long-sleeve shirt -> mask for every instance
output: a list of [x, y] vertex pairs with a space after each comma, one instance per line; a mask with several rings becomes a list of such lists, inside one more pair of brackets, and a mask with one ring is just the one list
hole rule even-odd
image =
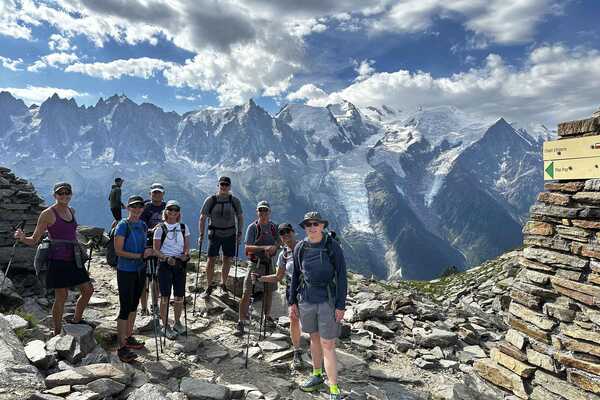
[[[345, 259], [341, 248], [337, 241], [330, 238], [330, 246], [334, 261], [330, 259], [326, 246], [326, 235], [321, 242], [312, 244], [306, 238], [297, 244], [294, 250], [294, 264], [292, 276], [290, 296], [288, 300], [290, 305], [298, 303], [298, 294], [302, 300], [312, 304], [322, 303], [329, 301], [328, 285], [331, 293], [334, 297], [335, 309], [345, 309], [347, 292], [347, 275]], [[301, 262], [299, 252], [304, 247]], [[301, 274], [304, 282], [301, 286]]]
[[124, 205], [123, 204], [121, 200], [121, 189], [118, 185], [113, 185], [109, 196], [110, 208], [120, 208]]

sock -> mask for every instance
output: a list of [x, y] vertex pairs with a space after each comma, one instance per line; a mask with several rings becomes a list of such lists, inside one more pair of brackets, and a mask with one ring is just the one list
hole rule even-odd
[[330, 385], [330, 393], [333, 394], [340, 394], [340, 390], [337, 384], [332, 384], [334, 385]]
[[313, 371], [313, 375], [316, 376], [322, 376], [322, 368], [315, 369], [314, 367]]

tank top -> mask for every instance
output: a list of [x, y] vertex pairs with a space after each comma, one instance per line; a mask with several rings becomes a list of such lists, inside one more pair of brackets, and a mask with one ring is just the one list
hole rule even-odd
[[[74, 215], [71, 209], [68, 210], [71, 212], [72, 220], [70, 221], [66, 221], [62, 218], [60, 216], [53, 206], [52, 210], [56, 218], [55, 223], [47, 228], [50, 239], [76, 241], [76, 233], [77, 223]], [[70, 261], [74, 261], [74, 245], [70, 243], [52, 243], [50, 249], [49, 259], [53, 260]]]

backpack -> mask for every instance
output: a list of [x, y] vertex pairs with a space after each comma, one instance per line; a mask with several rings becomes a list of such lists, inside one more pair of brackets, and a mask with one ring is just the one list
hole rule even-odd
[[[339, 241], [335, 232], [331, 231], [332, 232], [324, 232], [325, 237], [325, 250], [333, 266], [334, 274], [332, 282], [327, 284], [328, 299], [330, 304], [333, 305], [335, 301], [336, 286], [337, 278], [337, 272], [335, 260], [335, 253], [333, 250], [333, 240]], [[300, 268], [300, 288], [312, 285], [304, 279], [302, 267], [302, 263], [306, 244], [306, 240], [302, 240], [297, 246], [297, 261]]]
[[[207, 212], [209, 218], [214, 208], [219, 204], [221, 205], [221, 216], [225, 215], [224, 214], [224, 210], [225, 204], [231, 204], [232, 207], [236, 215], [238, 214], [238, 210], [233, 199], [233, 195], [232, 197], [231, 193], [225, 201], [219, 201], [218, 195], [214, 195], [210, 198], [212, 203]], [[208, 227], [209, 230], [228, 230], [236, 227], [234, 226], [222, 228], [216, 227], [211, 224]]]
[[[261, 237], [264, 232], [261, 232], [261, 225], [257, 219], [254, 223], [257, 231], [255, 240], [253, 244], [255, 245], [256, 243], [260, 241]], [[273, 222], [269, 221], [272, 236], [273, 236], [274, 239], [277, 235], [277, 227]], [[247, 253], [246, 251], [246, 255], [250, 260], [251, 262], [255, 262], [259, 259], [256, 255]]]
[[[162, 233], [160, 241], [161, 249], [168, 233], [168, 230], [166, 224], [164, 222], [160, 224], [159, 225], [162, 231]], [[181, 223], [180, 224], [180, 228], [185, 241], [186, 232], [186, 228], [185, 224]]]
[[[109, 240], [106, 246], [106, 258], [107, 264], [113, 267], [116, 267], [118, 262], [118, 257], [115, 250], [114, 243], [115, 234], [117, 226], [110, 230], [109, 236]], [[129, 236], [130, 230], [130, 226], [128, 222], [126, 223], [125, 242]]]

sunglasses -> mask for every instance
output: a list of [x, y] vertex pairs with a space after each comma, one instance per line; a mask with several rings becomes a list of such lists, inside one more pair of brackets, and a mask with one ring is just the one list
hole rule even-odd
[[71, 191], [67, 190], [61, 190], [56, 192], [56, 195], [62, 196], [67, 195], [71, 195], [72, 193]]
[[142, 204], [136, 203], [135, 204], [129, 205], [129, 208], [137, 209], [139, 208], [143, 208], [144, 206]]
[[219, 182], [219, 186], [224, 187], [229, 187], [230, 185], [230, 184], [225, 182], [221, 182], [220, 184]]
[[267, 208], [260, 208], [259, 207], [258, 212], [269, 212], [269, 209]]
[[166, 209], [168, 210], [166, 211], [179, 212], [180, 210], [180, 208], [176, 207], [171, 207]]
[[286, 235], [292, 232], [292, 230], [288, 229], [281, 229], [283, 230], [279, 230], [279, 234], [282, 235]]
[[320, 225], [322, 223], [314, 221], [316, 222], [308, 222], [304, 223], [305, 228], [312, 227], [316, 227]]

